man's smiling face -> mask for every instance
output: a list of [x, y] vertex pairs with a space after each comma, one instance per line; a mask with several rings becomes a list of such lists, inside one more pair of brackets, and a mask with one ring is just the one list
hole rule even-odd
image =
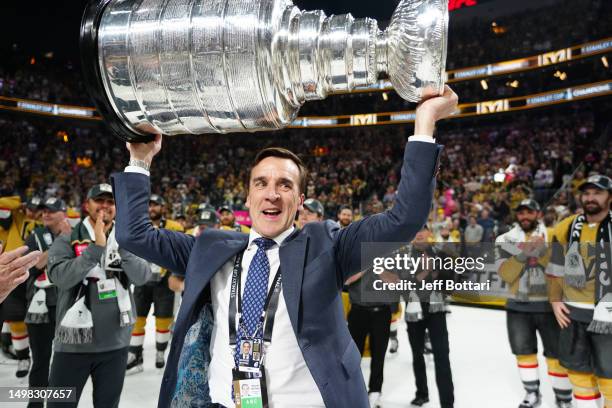
[[303, 210], [304, 195], [300, 190], [300, 171], [298, 165], [289, 159], [277, 157], [267, 157], [262, 160], [252, 169], [249, 182], [249, 191], [245, 205], [249, 210], [253, 228], [263, 237], [274, 238], [292, 226], [297, 212]]

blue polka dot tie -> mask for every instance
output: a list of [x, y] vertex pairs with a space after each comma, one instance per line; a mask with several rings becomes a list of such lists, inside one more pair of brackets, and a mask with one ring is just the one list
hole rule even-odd
[[[240, 351], [240, 341], [243, 336], [251, 336], [254, 332], [260, 320], [262, 313], [268, 289], [268, 283], [270, 271], [270, 264], [265, 251], [275, 245], [274, 241], [270, 239], [261, 237], [253, 241], [257, 246], [257, 251], [250, 264], [247, 276], [242, 299], [242, 318], [243, 324], [239, 326], [236, 335], [235, 364], [238, 366]], [[261, 330], [256, 336], [263, 337]]]

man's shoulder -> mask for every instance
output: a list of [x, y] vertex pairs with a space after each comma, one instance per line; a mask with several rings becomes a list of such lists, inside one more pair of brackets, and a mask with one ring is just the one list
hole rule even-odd
[[226, 240], [231, 239], [233, 240], [248, 239], [248, 234], [240, 232], [233, 230], [224, 230], [211, 228], [207, 228], [196, 238], [199, 240], [210, 240], [214, 241], [219, 240]]
[[332, 236], [331, 235], [341, 228], [338, 223], [332, 220], [325, 220], [323, 221], [307, 223], [302, 229], [301, 233], [309, 235], [319, 235], [323, 234]]
[[71, 239], [70, 235], [66, 234], [59, 234], [53, 241], [51, 245], [49, 251], [53, 250], [54, 252], [63, 251], [72, 251], [70, 239]]
[[575, 214], [569, 216], [562, 220], [554, 227], [553, 232], [554, 236], [556, 240], [562, 243], [566, 243], [569, 231], [573, 222], [577, 216]]
[[510, 231], [507, 232], [499, 235], [498, 235], [495, 240], [495, 243], [505, 243], [507, 238], [510, 236]]

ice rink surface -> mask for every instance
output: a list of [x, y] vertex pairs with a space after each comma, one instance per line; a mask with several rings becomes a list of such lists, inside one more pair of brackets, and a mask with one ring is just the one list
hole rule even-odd
[[[456, 408], [517, 408], [524, 394], [517, 371], [515, 358], [510, 351], [506, 333], [504, 311], [458, 306], [451, 306], [452, 313], [448, 315], [448, 322], [452, 369], [455, 388]], [[403, 321], [399, 330], [399, 349], [397, 354], [387, 354], [381, 408], [408, 408], [415, 392], [414, 378], [412, 373], [411, 354]], [[126, 377], [120, 407], [125, 408], [141, 408], [156, 407], [162, 374], [154, 365], [155, 346], [154, 341], [154, 320], [152, 316], [148, 319], [144, 353], [145, 365], [144, 372]], [[0, 386], [27, 386], [27, 379], [18, 380], [15, 376], [16, 365], [12, 362], [0, 361]], [[554, 398], [549, 380], [546, 373], [546, 364], [540, 352], [540, 375], [543, 398], [542, 408], [554, 408]], [[439, 407], [434, 371], [433, 357], [427, 359], [430, 402], [424, 407], [433, 408]], [[86, 408], [93, 407], [91, 399], [91, 383], [88, 382], [81, 398], [79, 406]], [[369, 377], [369, 357], [362, 360], [362, 368], [366, 382]], [[27, 406], [20, 403], [0, 403], [0, 407], [19, 408]]]

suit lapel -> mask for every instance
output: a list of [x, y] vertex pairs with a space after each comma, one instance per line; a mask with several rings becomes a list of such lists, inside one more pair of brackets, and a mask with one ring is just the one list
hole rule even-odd
[[288, 239], [281, 247], [279, 251], [283, 292], [289, 316], [295, 333], [298, 334], [298, 323], [299, 307], [304, 268], [304, 262], [306, 254], [308, 239], [306, 235], [296, 231], [296, 234]]
[[239, 252], [245, 249], [248, 243], [248, 236], [245, 235], [244, 238], [238, 239], [218, 241], [212, 244], [202, 255], [198, 263], [200, 265], [201, 270], [194, 274], [189, 281], [186, 281], [186, 287], [183, 302], [185, 305], [189, 305], [189, 312], [196, 302], [196, 301], [206, 286], [207, 286], [214, 275], [225, 263]]

